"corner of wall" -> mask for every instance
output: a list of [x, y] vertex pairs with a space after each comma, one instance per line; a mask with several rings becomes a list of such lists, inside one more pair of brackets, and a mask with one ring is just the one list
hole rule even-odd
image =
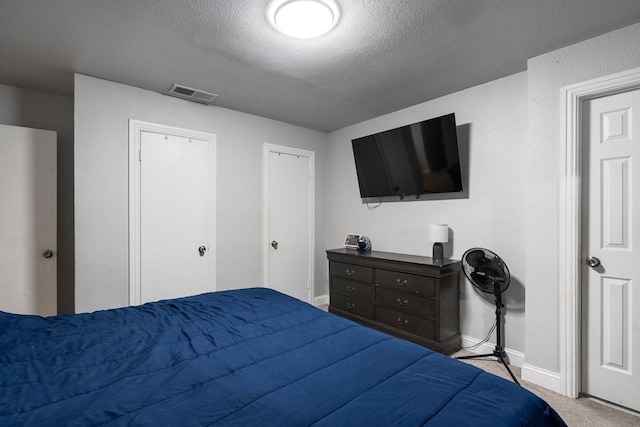
[[550, 371], [531, 365], [524, 363], [521, 368], [521, 379], [541, 386], [553, 391], [565, 395], [563, 388], [560, 374], [555, 372]]
[[325, 295], [322, 295], [314, 297], [313, 304], [315, 306], [329, 305], [329, 295]]

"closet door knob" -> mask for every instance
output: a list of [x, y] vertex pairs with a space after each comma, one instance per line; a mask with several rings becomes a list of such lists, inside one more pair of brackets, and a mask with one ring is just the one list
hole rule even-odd
[[601, 263], [601, 261], [596, 257], [590, 257], [586, 259], [586, 263], [589, 267], [594, 268], [600, 265]]

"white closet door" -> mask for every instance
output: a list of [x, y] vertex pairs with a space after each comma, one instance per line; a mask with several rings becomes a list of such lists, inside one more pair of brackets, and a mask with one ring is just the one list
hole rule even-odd
[[57, 266], [56, 257], [57, 235], [57, 201], [56, 132], [4, 125], [0, 126], [0, 310], [22, 314], [57, 315]]
[[211, 238], [211, 192], [211, 176], [214, 172], [210, 153], [212, 149], [210, 141], [169, 134], [142, 131], [140, 145], [140, 233], [141, 303], [198, 294], [214, 290], [212, 277], [215, 252], [212, 247], [215, 243]]
[[638, 288], [640, 281], [639, 245], [640, 241], [640, 225], [638, 205], [640, 201], [640, 172], [635, 164], [640, 160], [640, 138], [637, 133], [640, 123], [640, 89], [591, 100], [584, 105], [584, 134], [589, 146], [584, 169], [589, 172], [588, 193], [584, 195], [587, 203], [584, 243], [583, 299], [582, 392], [636, 411], [640, 411], [640, 318], [640, 306]]
[[282, 152], [277, 151], [279, 147], [271, 147], [267, 152], [268, 185], [267, 190], [268, 218], [268, 279], [267, 286], [306, 302], [312, 303], [313, 247], [313, 161], [312, 153], [282, 147]]

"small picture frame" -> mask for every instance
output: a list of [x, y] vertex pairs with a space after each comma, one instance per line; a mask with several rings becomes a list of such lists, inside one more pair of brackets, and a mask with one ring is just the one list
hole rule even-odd
[[344, 244], [346, 248], [358, 249], [358, 242], [360, 238], [360, 234], [350, 233], [346, 234], [346, 235]]

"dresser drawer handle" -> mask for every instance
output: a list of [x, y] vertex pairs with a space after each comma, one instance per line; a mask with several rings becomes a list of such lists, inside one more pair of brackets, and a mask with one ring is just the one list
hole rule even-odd
[[356, 304], [354, 303], [347, 302], [346, 305], [348, 309], [354, 309], [356, 306]]
[[404, 320], [399, 317], [398, 316], [397, 321], [401, 326], [405, 326], [409, 324], [409, 320], [407, 319]]
[[406, 286], [408, 282], [408, 280], [406, 279], [402, 281], [401, 281], [399, 277], [397, 280], [397, 284], [400, 286]]
[[353, 275], [356, 272], [353, 270], [346, 269], [346, 274], [349, 276]]
[[408, 300], [405, 299], [404, 301], [402, 300], [400, 299], [402, 298], [397, 298], [397, 301], [400, 306], [406, 306], [408, 304]]
[[347, 285], [346, 288], [347, 291], [350, 292], [354, 292], [356, 289], [356, 287], [354, 286]]

